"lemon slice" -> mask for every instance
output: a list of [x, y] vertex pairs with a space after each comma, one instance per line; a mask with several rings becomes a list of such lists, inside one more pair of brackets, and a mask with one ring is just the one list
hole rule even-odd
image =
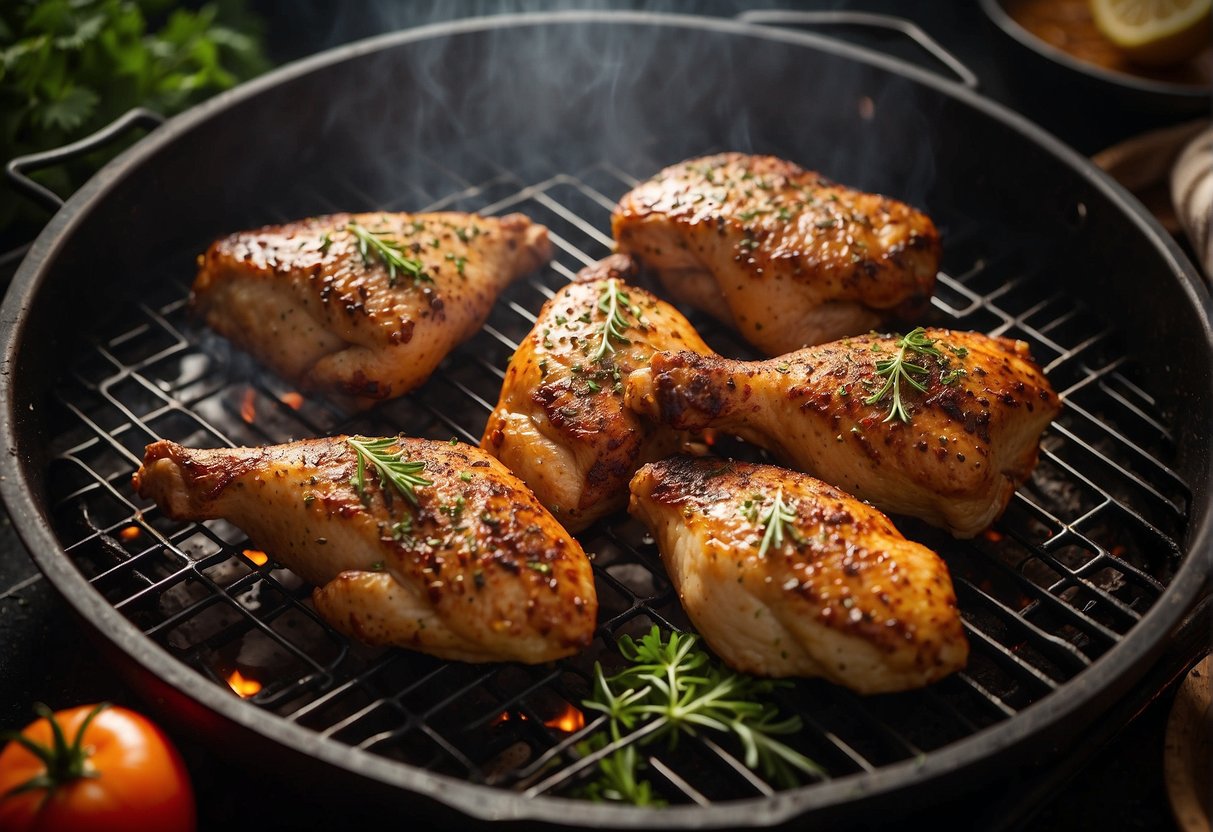
[[1180, 62], [1199, 52], [1210, 40], [1213, 33], [1211, 18], [1212, 0], [1090, 0], [1092, 15], [1099, 30], [1132, 60], [1146, 65], [1166, 65]]

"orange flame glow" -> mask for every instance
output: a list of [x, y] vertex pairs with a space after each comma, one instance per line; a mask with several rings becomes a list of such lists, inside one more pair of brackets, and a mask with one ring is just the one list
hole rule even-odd
[[299, 410], [302, 406], [304, 400], [302, 395], [297, 392], [285, 392], [279, 398], [280, 401], [289, 407], [294, 410]]
[[255, 419], [255, 390], [251, 387], [247, 387], [240, 410], [241, 417], [247, 423], [252, 424]]
[[125, 527], [119, 531], [119, 538], [125, 542], [129, 542], [138, 539], [142, 533], [141, 529], [135, 525], [132, 525]]
[[989, 541], [997, 543], [1003, 540], [1003, 535], [1000, 533], [992, 529], [987, 529], [983, 534], [984, 538]]
[[524, 714], [519, 712], [513, 713], [506, 710], [499, 714], [489, 723], [489, 727], [495, 727], [511, 720], [516, 719], [522, 721], [527, 721], [528, 717]]
[[572, 733], [579, 730], [585, 726], [585, 719], [583, 713], [571, 705], [567, 705], [564, 712], [553, 718], [544, 722], [545, 726], [567, 733]]
[[262, 684], [254, 679], [244, 677], [238, 670], [234, 670], [227, 680], [228, 685], [242, 698], [249, 698], [259, 692], [262, 688]]
[[258, 566], [265, 565], [268, 561], [268, 557], [265, 552], [253, 549], [247, 549], [243, 551], [244, 556]]

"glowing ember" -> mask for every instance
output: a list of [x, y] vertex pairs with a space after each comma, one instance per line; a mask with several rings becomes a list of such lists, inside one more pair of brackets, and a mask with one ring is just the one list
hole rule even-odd
[[248, 698], [258, 693], [262, 687], [261, 683], [253, 679], [245, 678], [238, 670], [234, 670], [227, 680], [228, 685], [242, 698]]
[[710, 447], [714, 445], [717, 440], [718, 434], [718, 430], [711, 428], [707, 428], [702, 431], [702, 439], [705, 444]]
[[992, 529], [987, 529], [983, 534], [984, 538], [991, 542], [997, 543], [1003, 540], [1003, 535], [1000, 533]]
[[265, 552], [259, 550], [247, 549], [243, 551], [244, 556], [258, 566], [262, 566], [268, 562], [268, 557]]
[[255, 392], [253, 388], [249, 386], [246, 390], [240, 410], [242, 419], [247, 423], [252, 424], [255, 419]]
[[572, 733], [579, 730], [585, 726], [585, 719], [583, 713], [571, 705], [568, 705], [563, 713], [551, 719], [544, 722], [545, 726], [567, 733]]
[[138, 526], [130, 525], [120, 530], [118, 534], [120, 539], [125, 542], [133, 541], [137, 539], [141, 536], [142, 532]]
[[303, 396], [297, 392], [288, 392], [283, 394], [279, 398], [280, 401], [289, 407], [294, 410], [299, 410], [303, 403]]
[[529, 718], [524, 713], [512, 713], [508, 711], [504, 711], [491, 720], [488, 727], [495, 727], [513, 719], [525, 721]]

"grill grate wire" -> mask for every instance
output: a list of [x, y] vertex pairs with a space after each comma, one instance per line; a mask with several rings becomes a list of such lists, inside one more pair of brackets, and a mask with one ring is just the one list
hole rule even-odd
[[[461, 159], [457, 168], [484, 174], [469, 180], [434, 159], [428, 183], [387, 183], [385, 199], [347, 182], [325, 183], [283, 202], [330, 210], [469, 210], [492, 215], [518, 210], [549, 227], [557, 258], [542, 272], [520, 280], [498, 301], [481, 333], [454, 352], [422, 390], [363, 414], [346, 414], [321, 398], [304, 397], [188, 317], [189, 275], [167, 265], [78, 356], [56, 390], [49, 488], [57, 531], [69, 556], [101, 594], [154, 641], [211, 683], [226, 686], [233, 670], [263, 685], [248, 701], [323, 736], [385, 758], [532, 796], [569, 794], [618, 743], [586, 755], [577, 748], [605, 719], [584, 713], [584, 727], [562, 722], [590, 692], [593, 663], [618, 666], [614, 640], [649, 627], [690, 629], [650, 538], [626, 516], [602, 522], [582, 535], [599, 589], [600, 627], [592, 648], [552, 666], [466, 665], [350, 643], [325, 625], [309, 606], [310, 588], [271, 561], [261, 563], [242, 532], [224, 521], [178, 524], [136, 498], [129, 484], [146, 444], [162, 437], [193, 446], [264, 444], [335, 433], [406, 434], [477, 442], [511, 354], [530, 328], [541, 305], [579, 269], [610, 253], [609, 215], [616, 198], [638, 179], [611, 162], [530, 182], [485, 160]], [[1040, 466], [990, 533], [959, 542], [914, 521], [897, 519], [903, 532], [941, 552], [951, 569], [972, 651], [969, 668], [921, 692], [862, 698], [821, 681], [801, 680], [776, 695], [783, 712], [800, 714], [806, 728], [792, 742], [837, 778], [918, 757], [1009, 718], [1068, 682], [1118, 642], [1161, 595], [1180, 560], [1190, 489], [1166, 464], [1176, 443], [1111, 328], [1058, 287], [1065, 285], [1019, 251], [1000, 248], [975, 223], [935, 213], [945, 231], [945, 257], [932, 310], [934, 324], [1025, 339], [1062, 396], [1066, 408], [1043, 438]], [[675, 752], [646, 746], [654, 787], [670, 803], [702, 803], [772, 795], [776, 788], [743, 765], [739, 747], [688, 737]], [[698, 329], [723, 354], [747, 356], [750, 350], [704, 317], [691, 315]], [[296, 217], [282, 212], [265, 220], [280, 223]], [[644, 728], [619, 743], [642, 740]]]

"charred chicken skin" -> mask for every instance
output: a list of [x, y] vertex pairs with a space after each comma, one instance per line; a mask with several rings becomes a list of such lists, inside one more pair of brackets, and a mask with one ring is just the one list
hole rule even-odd
[[754, 346], [771, 356], [874, 329], [892, 315], [904, 315], [919, 306], [933, 291], [941, 253], [939, 234], [929, 217], [901, 202], [834, 184], [820, 175], [775, 157], [725, 153], [674, 164], [624, 195], [613, 214], [612, 225], [618, 251], [635, 256], [656, 273], [675, 301], [701, 309], [735, 328]]
[[359, 408], [403, 394], [422, 384], [452, 348], [473, 335], [482, 325], [499, 293], [515, 278], [539, 267], [551, 257], [547, 229], [518, 214], [495, 218], [459, 213], [375, 213], [330, 215], [231, 235], [214, 243], [201, 258], [192, 296], [193, 305], [208, 325], [302, 388], [324, 391]]
[[811, 477], [774, 466], [678, 457], [643, 466], [632, 480], [630, 511], [652, 530], [662, 558], [690, 618], [713, 650], [732, 668], [754, 675], [822, 677], [864, 694], [897, 691], [924, 686], [964, 667], [968, 648], [947, 567], [936, 553], [901, 536], [886, 516], [837, 489]]
[[679, 430], [721, 429], [768, 449], [789, 465], [823, 479], [888, 512], [919, 517], [960, 537], [971, 537], [986, 528], [1002, 513], [1016, 488], [1027, 478], [1037, 462], [1040, 435], [1060, 409], [1059, 399], [1021, 341], [940, 329], [917, 330], [904, 336], [870, 334], [801, 350], [773, 360], [745, 362], [685, 352], [654, 354], [649, 367], [634, 371], [626, 382], [625, 399], [629, 407]]
[[541, 501], [569, 530], [578, 531], [626, 505], [628, 481], [641, 463], [678, 451], [684, 435], [651, 422], [623, 406], [623, 379], [633, 370], [646, 366], [655, 350], [680, 349], [706, 354], [711, 352], [688, 321], [676, 310], [644, 290], [626, 283], [635, 266], [629, 258], [617, 255], [588, 267], [544, 305], [534, 327], [515, 353], [507, 369], [498, 404], [488, 420], [480, 446], [499, 458], [532, 488]]
[[[336, 437], [258, 448], [192, 450], [164, 440], [149, 445], [133, 483], [140, 496], [153, 499], [167, 516], [180, 520], [226, 519], [240, 527], [259, 548], [315, 586], [314, 607], [327, 622], [348, 635], [374, 645], [397, 645], [452, 660], [540, 663], [567, 656], [588, 645], [595, 629], [597, 604], [590, 564], [580, 545], [545, 510], [526, 487], [497, 460], [473, 446], [399, 437], [380, 440]], [[393, 466], [396, 478], [387, 476], [374, 458]], [[395, 483], [401, 475], [413, 486], [403, 489]]]

